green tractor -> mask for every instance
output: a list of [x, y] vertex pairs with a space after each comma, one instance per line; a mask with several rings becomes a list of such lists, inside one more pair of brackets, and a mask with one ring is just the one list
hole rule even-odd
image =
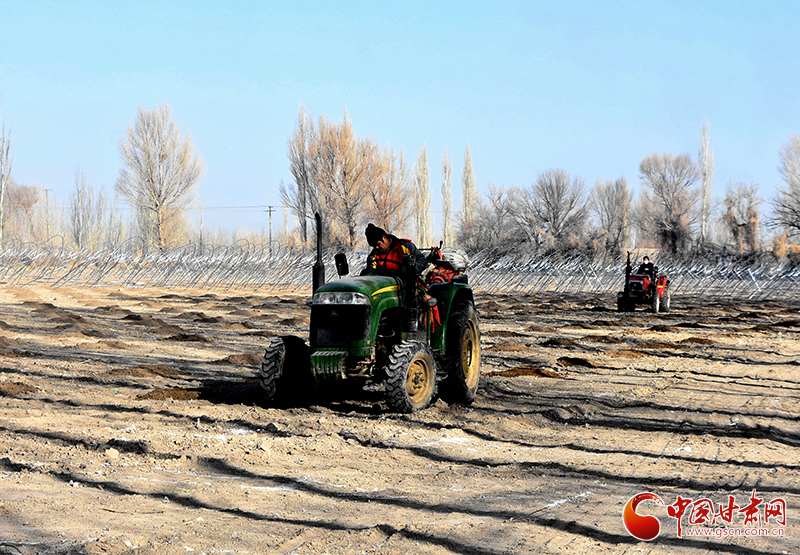
[[480, 331], [472, 290], [464, 273], [466, 264], [453, 255], [449, 257], [436, 248], [430, 249], [429, 262], [437, 279], [420, 280], [413, 269], [413, 261], [406, 259], [400, 275], [365, 275], [350, 278], [347, 260], [342, 252], [334, 257], [340, 279], [325, 283], [321, 245], [320, 220], [317, 214], [317, 260], [314, 269], [309, 342], [294, 336], [275, 338], [266, 349], [260, 368], [261, 384], [269, 401], [301, 398], [315, 385], [324, 385], [327, 380], [360, 380], [365, 385], [382, 385], [387, 405], [393, 411], [408, 413], [427, 408], [437, 395], [448, 403], [470, 404], [474, 401], [480, 377]]

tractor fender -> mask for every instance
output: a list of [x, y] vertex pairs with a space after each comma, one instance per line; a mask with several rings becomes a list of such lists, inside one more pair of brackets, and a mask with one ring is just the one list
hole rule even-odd
[[664, 292], [669, 283], [669, 279], [664, 275], [660, 275], [657, 281], [657, 291], [659, 295], [663, 297]]
[[447, 284], [434, 285], [429, 288], [430, 294], [437, 299], [437, 308], [439, 312], [440, 325], [435, 327], [431, 336], [431, 346], [437, 351], [441, 353], [445, 351], [446, 347], [446, 339], [448, 323], [450, 320], [454, 306], [461, 303], [469, 303], [474, 305], [473, 290], [467, 285], [463, 284], [445, 283]]

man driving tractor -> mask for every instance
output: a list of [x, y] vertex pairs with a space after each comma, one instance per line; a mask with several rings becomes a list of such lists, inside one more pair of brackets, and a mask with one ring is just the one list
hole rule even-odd
[[[373, 247], [367, 259], [366, 267], [360, 275], [385, 275], [398, 277], [404, 281], [406, 291], [404, 296], [407, 307], [416, 309], [420, 304], [427, 307], [425, 314], [430, 313], [430, 322], [434, 325], [440, 325], [439, 311], [436, 305], [436, 299], [430, 296], [425, 285], [420, 278], [428, 270], [429, 264], [428, 260], [409, 239], [401, 239], [370, 223], [364, 231], [369, 245]], [[404, 260], [407, 256], [407, 261], [404, 269]], [[427, 316], [423, 316], [423, 320], [427, 322]]]
[[414, 243], [406, 239], [401, 239], [386, 232], [381, 228], [370, 223], [365, 230], [367, 241], [372, 248], [368, 256], [366, 266], [361, 275], [379, 274], [386, 275], [400, 275], [404, 256], [408, 254], [412, 259], [415, 272], [418, 276], [428, 267], [427, 258], [420, 253]]
[[637, 274], [642, 275], [652, 275], [654, 270], [654, 264], [650, 261], [649, 257], [645, 255], [642, 260], [642, 262], [638, 269]]

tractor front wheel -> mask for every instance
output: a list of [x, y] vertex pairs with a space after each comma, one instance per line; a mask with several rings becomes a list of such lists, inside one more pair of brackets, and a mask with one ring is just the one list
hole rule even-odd
[[634, 312], [635, 310], [636, 303], [635, 299], [625, 296], [624, 293], [619, 293], [617, 297], [617, 312]]
[[453, 307], [452, 315], [449, 319], [446, 342], [446, 356], [444, 362], [447, 375], [441, 385], [440, 397], [447, 403], [471, 404], [475, 399], [479, 383], [481, 350], [478, 318], [472, 303], [460, 303]]
[[661, 298], [657, 290], [655, 290], [652, 295], [651, 302], [652, 313], [658, 314], [660, 307], [660, 302]]
[[310, 349], [302, 339], [290, 335], [273, 339], [262, 358], [260, 371], [261, 385], [266, 394], [266, 400], [271, 401], [279, 397], [294, 400], [300, 393], [303, 386], [310, 387], [310, 383], [302, 383], [310, 380]]
[[389, 365], [385, 368], [386, 374], [385, 385], [387, 403], [392, 410], [404, 413], [411, 413], [425, 408], [431, 404], [436, 392], [436, 366], [432, 349], [426, 343], [419, 341], [404, 341], [394, 347], [393, 351], [389, 358]]

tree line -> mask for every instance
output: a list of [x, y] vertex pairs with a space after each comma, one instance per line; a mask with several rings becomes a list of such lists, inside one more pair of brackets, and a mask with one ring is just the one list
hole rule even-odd
[[800, 253], [794, 243], [800, 236], [800, 137], [795, 136], [780, 151], [780, 171], [786, 186], [778, 188], [771, 202], [774, 216], [762, 222], [758, 184], [737, 182], [727, 184], [725, 198], [715, 203], [711, 195], [714, 164], [708, 123], [702, 125], [696, 162], [687, 154], [655, 153], [644, 158], [639, 165], [640, 192], [636, 198], [624, 175], [612, 180], [598, 179], [590, 189], [582, 178], [557, 168], [543, 169], [529, 186], [499, 186], [489, 182], [486, 194], [477, 194], [469, 144], [466, 148], [462, 173], [462, 200], [459, 212], [452, 207], [452, 162], [446, 148], [442, 162], [440, 235], [431, 234], [431, 178], [426, 145], [422, 147], [413, 169], [393, 149], [377, 147], [371, 140], [356, 137], [346, 113], [340, 124], [320, 116], [317, 122], [301, 108], [297, 126], [287, 148], [294, 182], [281, 185], [282, 199], [299, 220], [299, 241], [309, 242], [308, 224], [316, 211], [324, 215], [326, 241], [351, 246], [363, 241], [356, 232], [369, 221], [399, 234], [407, 234], [424, 246], [439, 240], [470, 251], [491, 250], [499, 255], [547, 253], [620, 253], [628, 247], [657, 248], [672, 255], [712, 251], [746, 256], [764, 250], [760, 241], [766, 230], [773, 232], [772, 250], [780, 256]]
[[[281, 235], [281, 242], [302, 247], [313, 245], [313, 213], [323, 214], [325, 242], [348, 247], [364, 246], [363, 228], [369, 221], [395, 234], [413, 238], [421, 247], [440, 242], [470, 251], [494, 251], [497, 255], [551, 253], [619, 253], [631, 247], [658, 248], [673, 255], [714, 251], [745, 256], [769, 249], [779, 256], [800, 256], [800, 154], [800, 136], [793, 136], [779, 151], [779, 169], [782, 180], [769, 202], [773, 210], [769, 218], [762, 218], [758, 183], [728, 182], [724, 199], [714, 202], [711, 193], [714, 165], [708, 123], [702, 125], [696, 162], [687, 154], [656, 153], [644, 158], [639, 165], [640, 192], [636, 198], [624, 175], [612, 180], [599, 179], [589, 188], [583, 179], [558, 168], [544, 169], [526, 186], [501, 186], [488, 182], [485, 194], [478, 193], [469, 143], [465, 147], [461, 181], [461, 202], [458, 210], [453, 206], [451, 157], [446, 148], [441, 162], [440, 219], [438, 232], [433, 232], [431, 171], [426, 144], [411, 165], [403, 152], [357, 135], [346, 111], [339, 124], [321, 115], [314, 119], [301, 105], [295, 129], [287, 140], [287, 155], [292, 181], [278, 185], [282, 202], [298, 224]], [[47, 188], [18, 184], [13, 180], [10, 133], [0, 125], [0, 244], [10, 235], [19, 240], [42, 242], [58, 235], [65, 243], [82, 249], [94, 244], [116, 245], [135, 237], [146, 247], [164, 250], [190, 242], [217, 244], [238, 238], [222, 232], [213, 237], [186, 217], [205, 167], [189, 133], [182, 136], [167, 104], [151, 110], [139, 108], [134, 124], [128, 127], [119, 148], [122, 166], [112, 196], [88, 186], [83, 172], [76, 172], [74, 189], [64, 210], [54, 216]], [[130, 208], [132, 217], [121, 217], [120, 202]], [[766, 232], [772, 233], [771, 245], [760, 244]]]

